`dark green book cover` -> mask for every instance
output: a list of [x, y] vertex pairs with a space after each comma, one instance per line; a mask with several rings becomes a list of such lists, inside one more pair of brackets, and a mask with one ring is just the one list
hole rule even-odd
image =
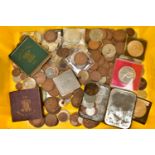
[[14, 50], [9, 56], [10, 59], [18, 66], [28, 75], [31, 75], [35, 73], [49, 58], [49, 54], [39, 45], [32, 39], [28, 36], [14, 49]]

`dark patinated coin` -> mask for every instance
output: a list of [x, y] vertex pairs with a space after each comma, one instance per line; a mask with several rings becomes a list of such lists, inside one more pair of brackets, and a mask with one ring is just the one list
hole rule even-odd
[[73, 112], [70, 116], [70, 123], [74, 126], [80, 126], [81, 125], [79, 121], [78, 122], [79, 116], [79, 115], [76, 111], [74, 114]]
[[73, 107], [78, 108], [80, 107], [82, 100], [82, 96], [76, 96], [78, 95], [74, 96], [73, 96], [71, 100], [71, 103]]
[[147, 86], [147, 81], [142, 77], [140, 82], [139, 89], [140, 90], [144, 90]]
[[100, 124], [98, 123], [100, 122], [98, 122], [91, 120], [87, 119], [83, 119], [83, 124], [86, 128], [90, 129], [95, 127]]
[[56, 126], [58, 123], [58, 119], [56, 115], [51, 114], [47, 114], [45, 118], [45, 124], [50, 127], [51, 126]]
[[64, 110], [60, 111], [60, 113], [58, 115], [58, 120], [61, 122], [66, 122], [69, 118], [69, 112], [65, 110]]
[[127, 28], [126, 31], [129, 37], [133, 37], [135, 34], [135, 30], [132, 28]]
[[43, 126], [45, 122], [44, 118], [41, 118], [37, 119], [29, 120], [29, 122], [32, 126], [37, 127], [42, 127]]
[[60, 108], [58, 101], [59, 103], [59, 99], [55, 97], [50, 97], [46, 99], [45, 102], [45, 107], [48, 112], [53, 114], [57, 114], [61, 109], [61, 106]]
[[66, 48], [62, 48], [62, 47], [57, 50], [57, 55], [63, 58], [66, 58], [70, 53], [70, 49]]
[[85, 87], [85, 88], [84, 92], [89, 95], [92, 96], [92, 95], [96, 95], [98, 93], [99, 89], [99, 87], [94, 83], [88, 83]]

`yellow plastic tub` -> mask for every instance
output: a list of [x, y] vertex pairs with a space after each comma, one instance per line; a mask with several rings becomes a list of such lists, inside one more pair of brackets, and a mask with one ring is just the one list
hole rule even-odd
[[[28, 26], [30, 27], [24, 26], [20, 27], [18, 26], [14, 27], [10, 26], [9, 27], [5, 26], [4, 27], [0, 27], [0, 128], [12, 128], [16, 129], [21, 128], [34, 128], [26, 121], [13, 123], [11, 119], [10, 106], [9, 96], [8, 95], [10, 91], [14, 91], [15, 90], [15, 86], [13, 80], [12, 82], [12, 77], [11, 73], [12, 67], [11, 62], [8, 57], [9, 53], [15, 48], [19, 41], [22, 32], [29, 31], [44, 31], [50, 29], [64, 28], [61, 26], [53, 26], [55, 27], [49, 26]], [[134, 121], [133, 122], [131, 128], [136, 129], [154, 129], [155, 127], [155, 73], [155, 27], [145, 27], [138, 26], [134, 27], [133, 27], [136, 31], [138, 35], [138, 38], [142, 38], [146, 40], [147, 40], [148, 44], [145, 57], [144, 66], [145, 72], [144, 76], [146, 79], [148, 83], [147, 89], [146, 90], [148, 95], [147, 99], [151, 101], [152, 101], [152, 107], [149, 114], [148, 119], [145, 125], [143, 125]], [[50, 127], [51, 129], [56, 128], [62, 129], [66, 128], [70, 129], [71, 128], [84, 128], [83, 126], [77, 127], [72, 126], [69, 122], [65, 123], [60, 123], [55, 127]], [[95, 128], [106, 129], [114, 128], [109, 126], [102, 123], [99, 123], [101, 124]], [[69, 110], [71, 112], [77, 111], [76, 109], [71, 106], [71, 104], [68, 104], [65, 108]], [[116, 26], [110, 27], [115, 29], [119, 28], [127, 28], [125, 27]], [[45, 125], [41, 128], [50, 128]], [[81, 26], [82, 28], [86, 28], [85, 26]]]

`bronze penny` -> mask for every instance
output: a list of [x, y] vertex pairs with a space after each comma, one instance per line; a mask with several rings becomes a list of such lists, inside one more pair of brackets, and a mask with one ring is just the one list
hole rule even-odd
[[70, 49], [66, 48], [62, 48], [62, 47], [57, 50], [57, 55], [63, 58], [67, 58], [65, 57], [69, 56], [70, 52]]
[[79, 52], [75, 55], [74, 60], [75, 64], [80, 65], [85, 65], [87, 63], [88, 59], [87, 55], [86, 54], [82, 52]]
[[71, 100], [71, 103], [73, 107], [78, 108], [80, 107], [82, 100], [83, 99], [82, 96], [73, 96]]
[[45, 118], [45, 124], [50, 127], [51, 126], [56, 126], [58, 123], [58, 119], [56, 115], [51, 114], [47, 114]]
[[129, 37], [133, 37], [135, 34], [135, 30], [132, 28], [127, 28], [126, 31]]
[[113, 36], [113, 30], [109, 29], [106, 29], [106, 39], [111, 40], [112, 40]]
[[88, 29], [86, 29], [85, 34], [85, 40], [87, 43], [90, 39], [89, 34], [90, 30]]
[[23, 80], [24, 80], [28, 77], [27, 76], [25, 73], [21, 73], [20, 75], [20, 79]]
[[61, 71], [65, 71], [69, 69], [69, 67], [63, 58], [59, 63], [59, 70]]
[[47, 98], [45, 101], [45, 107], [47, 111], [48, 112], [53, 114], [57, 114], [61, 109], [61, 106], [60, 108], [58, 101], [59, 103], [59, 99], [55, 97], [49, 97], [51, 98]]
[[22, 83], [20, 82], [19, 81], [16, 85], [16, 89], [19, 90], [21, 90], [23, 87]]
[[144, 103], [141, 99], [137, 99], [137, 100], [134, 112], [134, 117], [140, 118], [144, 116], [145, 115], [147, 111], [147, 106], [146, 108], [145, 101]]
[[113, 33], [113, 38], [117, 41], [124, 41], [126, 38], [126, 31], [122, 30], [115, 30]]
[[94, 81], [99, 81], [101, 78], [101, 74], [97, 71], [92, 71], [90, 74], [90, 79]]
[[140, 90], [144, 90], [147, 86], [147, 81], [142, 77], [140, 82], [139, 89]]
[[92, 52], [91, 50], [91, 56], [94, 61], [97, 62], [100, 60], [101, 56], [101, 52], [97, 50], [93, 50]]
[[106, 29], [102, 29], [103, 36], [102, 37], [103, 41], [107, 36], [107, 32]]
[[118, 42], [115, 44], [116, 52], [119, 54], [124, 54], [125, 52], [125, 43], [123, 42]]
[[93, 50], [97, 50], [99, 48], [101, 44], [99, 41], [96, 41], [90, 40], [88, 44], [88, 47]]
[[78, 89], [73, 92], [73, 96], [82, 96], [83, 98], [84, 92], [80, 87], [79, 89]]
[[50, 95], [55, 97], [59, 95], [59, 92], [57, 88], [56, 87], [55, 85], [54, 89], [53, 89], [48, 92]]
[[54, 88], [54, 84], [52, 79], [46, 79], [44, 83], [43, 82], [42, 87], [45, 91], [49, 91], [53, 89]]
[[84, 92], [90, 96], [96, 95], [98, 93], [99, 89], [99, 87], [94, 83], [88, 83], [85, 87]]
[[19, 68], [14, 68], [12, 71], [12, 75], [16, 77], [20, 75], [21, 72]]
[[78, 120], [79, 116], [79, 115], [76, 111], [74, 114], [73, 112], [70, 116], [70, 123], [74, 126], [80, 126], [81, 125]]
[[100, 76], [106, 76], [107, 75], [109, 70], [103, 66], [102, 68], [102, 66], [98, 68], [98, 72], [102, 75]]
[[68, 121], [69, 117], [69, 115], [68, 111], [64, 110], [60, 111], [60, 113], [58, 115], [58, 119], [60, 122], [64, 122]]
[[94, 128], [99, 125], [99, 122], [93, 121], [94, 120], [85, 119], [84, 117], [83, 122], [84, 127], [88, 128], [89, 129]]
[[41, 71], [37, 73], [33, 76], [34, 78], [38, 85], [39, 84], [43, 84], [45, 82], [46, 78], [45, 74], [43, 74], [45, 73]]
[[104, 56], [100, 56], [100, 58], [98, 62], [98, 66], [103, 66], [105, 62], [105, 60]]
[[127, 50], [130, 55], [134, 57], [138, 57], [142, 55], [144, 52], [144, 46], [143, 45], [140, 41], [136, 40], [132, 40], [134, 41], [130, 41], [127, 46]]
[[90, 70], [93, 70], [91, 71], [96, 70], [98, 69], [98, 63], [95, 62], [91, 67]]
[[55, 41], [56, 40], [58, 36], [57, 32], [56, 32], [53, 30], [49, 30], [45, 32], [44, 37], [45, 40], [50, 43]]
[[43, 126], [45, 122], [44, 118], [38, 118], [40, 119], [29, 120], [29, 123], [33, 126], [39, 128], [37, 127], [42, 127]]

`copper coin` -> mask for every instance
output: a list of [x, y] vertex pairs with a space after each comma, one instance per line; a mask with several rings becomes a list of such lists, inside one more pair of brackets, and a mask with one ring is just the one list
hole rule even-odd
[[42, 127], [43, 126], [45, 122], [44, 118], [41, 118], [37, 119], [29, 120], [29, 122], [32, 126], [37, 127]]
[[45, 82], [46, 78], [46, 77], [43, 71], [40, 71], [33, 76], [37, 83], [38, 84], [43, 84]]
[[126, 31], [128, 35], [128, 36], [133, 37], [135, 34], [135, 30], [132, 28], [127, 28]]
[[138, 57], [142, 55], [144, 52], [144, 46], [143, 45], [140, 41], [136, 40], [132, 40], [134, 41], [130, 41], [127, 46], [128, 53], [132, 56], [134, 57]]
[[88, 29], [86, 29], [85, 34], [85, 40], [87, 43], [90, 39], [89, 34], [90, 30]]
[[88, 83], [85, 87], [84, 92], [90, 96], [96, 95], [98, 93], [99, 89], [99, 87], [94, 83]]
[[59, 99], [55, 97], [49, 97], [51, 98], [47, 98], [45, 101], [45, 107], [48, 112], [53, 114], [57, 114], [61, 109], [61, 106], [60, 108], [58, 101], [59, 103]]
[[140, 118], [144, 116], [145, 115], [147, 111], [147, 106], [146, 108], [145, 101], [144, 103], [141, 99], [137, 99], [137, 100], [134, 112], [134, 117]]
[[102, 39], [105, 39], [107, 37], [107, 33], [106, 29], [102, 29], [102, 33], [103, 33]]
[[44, 37], [45, 40], [50, 43], [55, 41], [56, 40], [58, 36], [57, 32], [56, 32], [53, 30], [49, 30], [45, 32]]
[[94, 61], [97, 62], [100, 60], [101, 56], [101, 52], [97, 50], [93, 50], [92, 52], [91, 50], [91, 56]]
[[81, 96], [77, 97], [78, 96], [73, 96], [71, 100], [71, 103], [73, 107], [78, 108], [80, 107], [81, 103], [83, 98]]
[[114, 43], [110, 40], [103, 40], [102, 43], [102, 47], [107, 44], [112, 44]]
[[102, 66], [98, 68], [98, 72], [102, 75], [100, 76], [106, 76], [107, 75], [109, 70], [103, 66], [102, 68]]
[[105, 62], [105, 60], [104, 56], [101, 56], [98, 62], [98, 66], [103, 66]]
[[97, 70], [98, 68], [98, 63], [95, 62], [91, 67], [90, 70]]
[[124, 54], [125, 52], [125, 43], [123, 42], [118, 42], [115, 44], [116, 50], [116, 52], [119, 54]]
[[126, 31], [122, 30], [117, 30], [113, 32], [113, 38], [117, 41], [124, 41], [126, 38]]
[[16, 89], [19, 90], [21, 90], [23, 87], [22, 83], [20, 82], [19, 81], [16, 85]]
[[140, 85], [139, 86], [139, 90], [144, 90], [147, 86], [147, 81], [143, 78], [141, 78]]
[[70, 52], [70, 49], [66, 48], [62, 48], [62, 47], [57, 50], [57, 55], [63, 58], [67, 58], [65, 57], [69, 56]]
[[113, 30], [107, 29], [106, 32], [106, 39], [111, 40], [113, 37]]
[[58, 124], [58, 120], [57, 116], [52, 114], [48, 114], [47, 116], [46, 114], [45, 120], [45, 124], [50, 127], [51, 126], [56, 126]]
[[73, 112], [70, 116], [70, 123], [74, 126], [80, 126], [81, 125], [78, 120], [79, 116], [79, 115], [76, 111], [74, 114]]
[[65, 110], [64, 110], [60, 111], [60, 113], [58, 115], [58, 120], [61, 122], [66, 122], [69, 118], [69, 112]]
[[87, 128], [89, 129], [94, 128], [99, 125], [99, 122], [98, 122], [91, 120], [87, 119], [83, 119], [83, 125]]
[[88, 47], [93, 50], [95, 50], [99, 48], [101, 44], [99, 41], [96, 41], [90, 40], [88, 44]]
[[83, 98], [84, 91], [80, 88], [78, 89], [73, 92], [73, 96], [82, 96]]
[[16, 77], [20, 75], [21, 72], [19, 68], [14, 68], [12, 71], [12, 75]]
[[85, 65], [87, 63], [88, 59], [87, 55], [86, 54], [82, 52], [78, 52], [75, 56], [74, 58], [74, 62], [78, 65]]
[[64, 60], [63, 58], [59, 63], [59, 70], [62, 71], [67, 71], [65, 70], [69, 69], [69, 67], [65, 61]]
[[42, 87], [45, 91], [49, 91], [53, 89], [54, 88], [54, 84], [52, 79], [46, 79], [44, 83], [43, 82]]
[[47, 92], [50, 94], [50, 95], [55, 97], [59, 95], [59, 92], [57, 88], [56, 87], [55, 85], [54, 89], [53, 89]]
[[101, 78], [101, 74], [97, 71], [92, 71], [90, 74], [90, 79], [94, 81], [99, 81]]
[[21, 73], [20, 75], [20, 79], [23, 80], [24, 80], [28, 77], [27, 76], [25, 73]]

